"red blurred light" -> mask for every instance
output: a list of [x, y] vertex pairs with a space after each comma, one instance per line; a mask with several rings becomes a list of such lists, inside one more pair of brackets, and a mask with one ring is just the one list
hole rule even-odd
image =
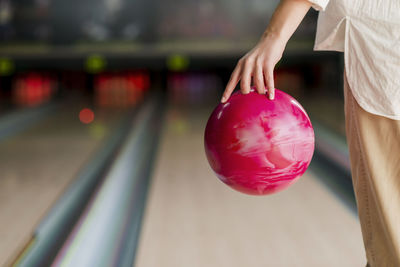
[[79, 118], [82, 123], [87, 124], [91, 123], [94, 119], [95, 116], [93, 111], [92, 110], [88, 108], [85, 108], [81, 110], [79, 114]]
[[150, 82], [149, 76], [146, 72], [138, 71], [132, 71], [130, 72], [120, 72], [99, 74], [96, 78], [95, 83], [96, 103], [103, 107], [117, 107], [122, 108], [135, 106], [143, 98], [145, 91], [149, 88]]
[[25, 106], [36, 106], [49, 101], [54, 93], [57, 86], [57, 81], [50, 74], [44, 73], [36, 73], [32, 72], [18, 75], [14, 81], [13, 90], [13, 97], [15, 102], [20, 105]]

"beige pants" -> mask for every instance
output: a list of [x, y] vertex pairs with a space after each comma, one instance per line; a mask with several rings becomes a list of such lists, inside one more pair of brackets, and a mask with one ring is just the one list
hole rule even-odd
[[354, 98], [345, 77], [344, 82], [345, 108], [347, 143], [349, 147], [353, 182], [357, 203], [359, 216], [368, 263], [372, 267], [400, 266], [400, 121], [393, 120], [366, 112], [358, 104]]

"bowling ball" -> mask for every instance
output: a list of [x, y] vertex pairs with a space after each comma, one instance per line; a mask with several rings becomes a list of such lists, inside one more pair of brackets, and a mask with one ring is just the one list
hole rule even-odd
[[262, 195], [271, 194], [283, 190], [296, 181], [305, 172], [311, 161], [314, 150], [314, 131], [308, 115], [300, 104], [291, 96], [277, 89], [275, 91], [275, 100], [269, 100], [266, 95], [257, 94], [254, 89], [248, 94], [243, 94], [239, 92], [234, 93], [226, 103], [220, 103], [211, 114], [205, 129], [204, 142], [206, 156], [211, 167], [220, 180], [235, 190], [252, 195]]

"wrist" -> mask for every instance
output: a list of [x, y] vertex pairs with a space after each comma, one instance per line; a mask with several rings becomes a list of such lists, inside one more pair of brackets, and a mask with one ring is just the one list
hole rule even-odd
[[261, 38], [262, 41], [273, 42], [271, 41], [280, 43], [284, 45], [286, 44], [289, 38], [289, 37], [285, 35], [285, 34], [274, 29], [269, 27], [263, 34]]

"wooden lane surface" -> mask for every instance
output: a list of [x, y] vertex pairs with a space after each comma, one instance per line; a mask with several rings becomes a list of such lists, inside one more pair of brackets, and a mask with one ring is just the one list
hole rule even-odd
[[186, 110], [170, 108], [165, 131], [163, 136], [149, 195], [135, 265], [137, 267], [187, 267], [214, 266], [223, 267], [264, 266], [351, 267], [365, 265], [365, 256], [358, 220], [312, 173], [308, 172], [295, 184], [287, 190], [275, 195], [260, 197], [248, 196], [235, 192], [217, 180], [208, 166], [203, 149], [203, 132], [209, 110], [192, 114]]
[[96, 113], [96, 120], [90, 125], [83, 125], [78, 118], [80, 105], [62, 110], [23, 132], [0, 142], [0, 266], [7, 264], [16, 257], [31, 238], [37, 225], [55, 201], [72, 181], [79, 170], [102, 143], [107, 135], [117, 123], [121, 114], [115, 113], [108, 114]]

